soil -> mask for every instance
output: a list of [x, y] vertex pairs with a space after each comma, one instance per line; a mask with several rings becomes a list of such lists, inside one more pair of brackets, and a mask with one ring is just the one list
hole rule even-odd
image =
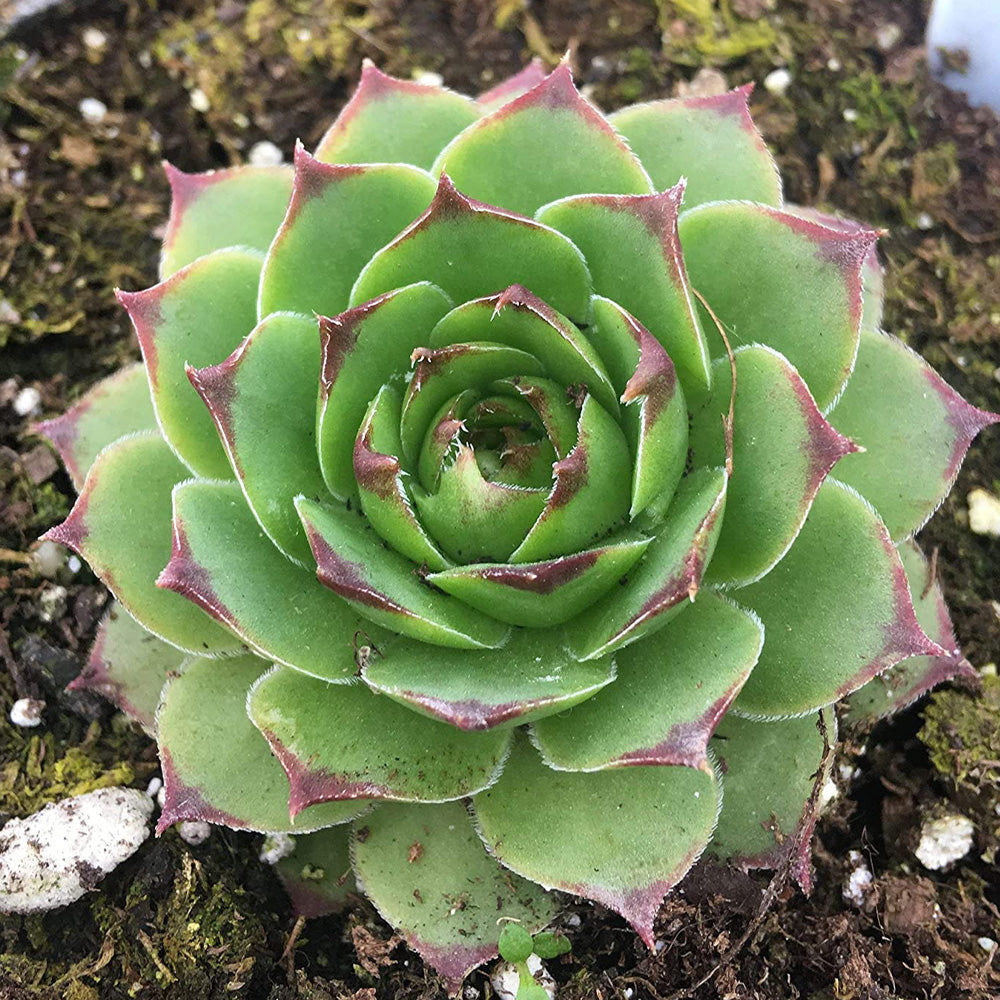
[[[355, 83], [363, 55], [397, 75], [436, 71], [454, 88], [473, 93], [520, 67], [531, 53], [551, 61], [568, 50], [580, 79], [605, 108], [695, 88], [762, 80], [776, 67], [788, 66], [792, 82], [784, 95], [757, 88], [752, 108], [780, 162], [790, 200], [840, 211], [886, 228], [887, 327], [919, 350], [975, 405], [1000, 410], [1000, 125], [927, 79], [921, 50], [928, 0], [346, 0], [127, 0], [66, 6], [21, 21], [0, 48], [0, 282], [0, 702], [0, 820], [29, 814], [49, 800], [110, 783], [144, 786], [157, 769], [153, 745], [97, 699], [62, 691], [83, 660], [107, 596], [86, 569], [43, 577], [27, 555], [39, 533], [68, 512], [71, 484], [13, 406], [23, 387], [36, 388], [44, 415], [59, 413], [92, 383], [138, 353], [111, 289], [150, 285], [168, 202], [161, 158], [193, 171], [241, 162], [255, 142], [269, 139], [289, 157], [296, 137], [313, 146]], [[983, 683], [944, 690], [868, 733], [848, 732], [837, 758], [838, 794], [816, 831], [814, 892], [808, 897], [779, 881], [762, 919], [757, 917], [769, 878], [701, 868], [664, 904], [657, 930], [662, 949], [650, 955], [617, 917], [597, 907], [570, 903], [562, 921], [574, 947], [550, 965], [563, 998], [983, 998], [999, 996], [1000, 885], [994, 860], [1000, 843], [1000, 696], [994, 667], [1000, 656], [1000, 544], [969, 532], [965, 497], [976, 485], [1000, 493], [997, 433], [986, 432], [970, 453], [953, 494], [922, 534], [952, 607], [958, 636]], [[342, 915], [298, 924], [271, 870], [257, 861], [258, 838], [217, 829], [203, 846], [189, 847], [173, 832], [152, 840], [80, 903], [43, 916], [0, 919], [0, 998], [105, 998], [436, 998], [444, 995], [439, 982], [362, 901]], [[962, 811], [977, 824], [974, 851], [947, 871], [927, 871], [912, 854], [921, 816]], [[16, 729], [5, 721], [14, 697], [41, 697], [48, 703], [39, 730]], [[841, 892], [860, 858], [875, 879], [858, 906]], [[88, 124], [78, 107], [88, 97], [107, 106], [103, 121]], [[469, 998], [491, 994], [482, 970], [468, 979]], [[0, 0], [0, 16], [8, 20], [36, 5]]]

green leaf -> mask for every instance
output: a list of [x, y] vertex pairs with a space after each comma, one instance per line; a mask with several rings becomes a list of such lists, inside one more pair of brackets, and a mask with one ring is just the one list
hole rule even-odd
[[232, 828], [271, 832], [309, 830], [347, 822], [365, 810], [368, 803], [357, 801], [323, 804], [289, 817], [289, 785], [282, 768], [247, 715], [247, 693], [269, 665], [256, 657], [245, 656], [220, 660], [192, 659], [180, 675], [168, 681], [157, 716], [158, 750], [163, 768], [165, 800], [157, 826], [159, 833], [180, 820], [203, 820]]
[[451, 464], [442, 469], [436, 493], [428, 494], [418, 487], [414, 491], [414, 500], [423, 524], [447, 555], [459, 563], [506, 560], [521, 543], [545, 508], [547, 491], [542, 489], [526, 489], [484, 479], [473, 448], [459, 444], [458, 452]]
[[287, 667], [277, 667], [255, 686], [247, 702], [250, 718], [265, 735], [291, 782], [290, 806], [293, 816], [315, 803], [359, 799], [438, 802], [471, 796], [494, 782], [506, 756], [511, 737], [510, 730], [470, 733], [429, 719], [359, 685], [328, 684]]
[[284, 215], [292, 187], [292, 169], [286, 166], [262, 167], [243, 166], [197, 174], [184, 173], [171, 165], [164, 164], [172, 195], [170, 216], [163, 241], [160, 264], [160, 279], [166, 279], [197, 259], [225, 247], [240, 246], [266, 252]]
[[620, 587], [569, 623], [566, 628], [573, 654], [582, 660], [602, 656], [661, 628], [697, 593], [704, 570], [711, 558], [721, 525], [727, 486], [725, 471], [721, 469], [702, 469], [684, 478], [657, 536]]
[[295, 179], [287, 214], [269, 250], [261, 277], [259, 300], [259, 317], [281, 310], [332, 316], [346, 309], [354, 281], [371, 256], [426, 210], [435, 192], [435, 180], [426, 172], [399, 162], [360, 166], [331, 166], [313, 158], [300, 146], [295, 147]]
[[535, 562], [574, 553], [600, 539], [625, 518], [629, 507], [631, 465], [627, 442], [619, 426], [593, 396], [588, 395], [583, 402], [579, 419], [576, 444], [568, 455], [553, 465], [555, 483], [536, 522], [509, 560], [516, 563]]
[[847, 717], [849, 721], [871, 723], [906, 707], [938, 684], [957, 677], [971, 679], [978, 675], [961, 653], [940, 584], [932, 574], [932, 568], [915, 542], [906, 540], [897, 546], [906, 575], [918, 623], [928, 636], [945, 651], [945, 655], [912, 657], [904, 660], [870, 681], [849, 697]]
[[367, 59], [363, 63], [360, 83], [334, 123], [322, 138], [315, 155], [322, 162], [344, 164], [405, 163], [428, 169], [442, 148], [465, 127], [479, 118], [480, 113], [473, 100], [440, 87], [427, 86], [387, 76]]
[[260, 323], [226, 361], [210, 367], [189, 370], [188, 378], [208, 409], [248, 504], [270, 540], [288, 557], [305, 564], [311, 553], [292, 501], [297, 493], [324, 497], [326, 490], [316, 452], [316, 398], [319, 381], [320, 350], [315, 319], [291, 314], [273, 314]]
[[622, 915], [651, 949], [653, 945], [653, 923], [664, 895], [683, 877], [706, 845], [716, 821], [719, 792], [714, 774], [686, 767], [639, 766], [589, 773], [555, 771], [547, 768], [524, 738], [517, 741], [498, 784], [475, 797], [473, 806], [480, 833], [492, 855], [505, 866], [530, 880], [600, 902]]
[[34, 424], [30, 431], [46, 438], [58, 452], [77, 491], [81, 489], [87, 473], [99, 452], [110, 443], [125, 435], [157, 428], [145, 368], [141, 363], [128, 365], [94, 385], [76, 404], [59, 417]]
[[534, 355], [541, 363], [549, 377], [565, 386], [581, 384], [612, 414], [618, 413], [617, 396], [600, 357], [586, 336], [564, 316], [557, 312], [523, 286], [512, 285], [504, 291], [460, 305], [445, 316], [432, 331], [429, 347], [437, 348], [477, 341], [500, 343]]
[[474, 388], [484, 389], [496, 380], [510, 376], [539, 375], [543, 370], [540, 361], [531, 354], [505, 344], [484, 341], [456, 344], [438, 349], [418, 348], [412, 356], [414, 371], [403, 402], [400, 432], [404, 455], [411, 463], [417, 459], [423, 439], [431, 428], [433, 418], [449, 400], [465, 389]]
[[568, 65], [563, 63], [539, 85], [477, 122], [455, 138], [440, 154], [431, 171], [436, 174], [447, 172], [458, 187], [476, 199], [530, 216], [542, 205], [562, 197], [585, 192], [648, 193], [653, 189], [649, 178], [630, 149], [599, 112], [577, 92]]
[[525, 962], [533, 951], [533, 942], [531, 934], [519, 924], [505, 923], [500, 933], [498, 945], [500, 957], [511, 963]]
[[871, 507], [850, 488], [828, 477], [820, 489], [798, 537], [782, 560], [761, 581], [732, 592], [737, 600], [759, 613], [768, 636], [761, 658], [734, 705], [736, 712], [758, 718], [776, 718], [807, 714], [853, 692], [875, 676], [910, 655], [943, 653], [921, 630], [915, 617], [903, 569], [885, 527]]
[[983, 428], [1000, 421], [999, 415], [977, 409], [961, 398], [924, 360], [895, 337], [866, 329], [862, 333], [856, 366], [848, 386], [830, 417], [839, 429], [865, 448], [864, 452], [849, 456], [838, 467], [837, 476], [861, 492], [876, 508], [896, 541], [911, 536], [924, 525], [952, 488], [970, 442]]
[[416, 567], [402, 556], [383, 547], [381, 540], [367, 528], [363, 519], [339, 507], [325, 506], [305, 498], [297, 498], [296, 505], [305, 526], [318, 567], [317, 576], [321, 582], [349, 602], [363, 616], [396, 632], [432, 644], [466, 649], [495, 648], [503, 643], [507, 634], [506, 626], [425, 585], [414, 572]]
[[175, 647], [161, 641], [136, 622], [118, 602], [112, 602], [99, 627], [89, 657], [79, 676], [68, 685], [68, 690], [90, 690], [102, 695], [149, 733], [155, 732], [155, 715], [161, 692], [168, 674], [179, 669], [185, 655]]
[[629, 106], [609, 116], [610, 122], [627, 140], [649, 174], [658, 191], [675, 184], [681, 178], [688, 178], [686, 201], [690, 208], [704, 202], [739, 199], [778, 206], [782, 203], [781, 181], [777, 167], [750, 115], [748, 102], [753, 86], [749, 84], [722, 95], [663, 100]]
[[503, 80], [477, 97], [476, 102], [482, 113], [488, 113], [494, 111], [537, 86], [545, 80], [548, 74], [541, 59], [535, 57], [519, 72]]
[[[809, 887], [810, 841], [816, 815], [809, 802], [823, 756], [824, 744], [815, 714], [781, 721], [759, 722], [738, 718], [731, 713], [721, 721], [711, 744], [723, 773], [722, 810], [708, 852], [744, 870], [755, 868], [778, 868], [796, 842], [793, 835], [804, 824], [804, 834], [798, 841], [799, 853], [792, 857], [792, 873], [802, 887]], [[831, 742], [836, 740], [836, 716], [831, 710], [824, 714]]]
[[150, 632], [178, 648], [199, 656], [234, 652], [242, 648], [239, 640], [182, 597], [156, 587], [155, 580], [171, 554], [171, 492], [174, 485], [189, 475], [158, 433], [147, 432], [121, 439], [103, 450], [90, 470], [78, 500], [68, 518], [43, 536], [65, 545], [80, 554], [133, 617]]
[[566, 710], [588, 698], [615, 679], [614, 663], [610, 657], [585, 663], [578, 662], [565, 650], [565, 636], [557, 629], [517, 629], [503, 647], [495, 650], [446, 650], [402, 638], [387, 645], [379, 655], [371, 657], [361, 671], [364, 681], [375, 690], [417, 711], [467, 731], [483, 730], [513, 722], [518, 724]]
[[[864, 258], [877, 237], [877, 232], [841, 233], [766, 206], [735, 202], [706, 204], [680, 215], [679, 232], [692, 287], [703, 296], [727, 331], [732, 348], [757, 342], [771, 346], [786, 356], [802, 376], [822, 411], [831, 407], [851, 373], [857, 351], [862, 306], [861, 273]], [[708, 313], [699, 305], [713, 358], [725, 355], [725, 347]]]
[[757, 660], [764, 642], [764, 630], [756, 616], [712, 593], [705, 592], [663, 632], [625, 647], [617, 652], [618, 677], [615, 683], [566, 715], [554, 715], [534, 724], [534, 741], [548, 765], [563, 770], [586, 771], [640, 764], [674, 764], [707, 769], [706, 747], [712, 732], [731, 704]]
[[353, 463], [355, 438], [370, 403], [385, 382], [408, 371], [412, 351], [425, 343], [433, 326], [453, 305], [448, 296], [435, 286], [424, 281], [395, 290], [382, 297], [333, 317], [320, 319], [322, 356], [320, 405], [318, 422], [319, 452], [323, 475], [331, 492], [341, 499], [353, 498], [357, 492]]
[[597, 547], [545, 561], [516, 564], [488, 563], [464, 565], [428, 575], [427, 582], [501, 621], [534, 628], [547, 628], [568, 621], [617, 585], [619, 580], [629, 572], [648, 547], [651, 539], [633, 534], [624, 534], [610, 539]]
[[428, 280], [442, 287], [456, 303], [492, 294], [513, 284], [522, 284], [555, 309], [581, 324], [587, 321], [591, 290], [591, 278], [582, 254], [566, 237], [533, 221], [475, 201], [458, 191], [447, 175], [442, 175], [433, 201], [427, 212], [403, 233], [376, 254], [361, 273], [351, 293], [352, 306], [414, 281]]
[[[819, 487], [837, 461], [856, 447], [823, 418], [801, 377], [783, 356], [766, 346], [754, 345], [735, 350], [736, 388], [732, 441], [733, 467], [726, 504], [726, 517], [707, 577], [708, 581], [731, 585], [746, 584], [763, 576], [779, 561], [797, 536]], [[713, 393], [702, 408], [692, 416], [690, 445], [694, 466], [724, 463], [726, 452], [722, 418], [728, 414], [733, 380], [728, 357], [715, 360]]]
[[567, 394], [567, 387], [547, 378], [517, 376], [496, 382], [494, 388], [499, 392], [524, 399], [530, 405], [541, 422], [558, 458], [565, 458], [577, 443], [577, 431], [580, 411]]
[[158, 579], [158, 586], [179, 593], [228, 627], [263, 656], [329, 682], [345, 682], [357, 673], [356, 647], [383, 643], [387, 635], [322, 585], [311, 571], [284, 558], [259, 528], [237, 486], [229, 482], [192, 481], [178, 485], [173, 494], [173, 555]]
[[535, 935], [533, 942], [534, 953], [544, 960], [552, 959], [572, 951], [572, 945], [569, 939], [560, 932], [546, 931]]
[[399, 389], [389, 383], [381, 388], [371, 404], [359, 431], [354, 450], [354, 467], [363, 510], [375, 532], [393, 549], [419, 565], [425, 565], [433, 570], [443, 569], [451, 565], [426, 532], [414, 512], [412, 503], [398, 457], [402, 452], [399, 429], [402, 395]]
[[221, 362], [234, 351], [256, 324], [256, 300], [262, 257], [259, 252], [237, 248], [217, 251], [198, 260], [152, 288], [136, 293], [117, 292], [118, 300], [128, 311], [142, 350], [159, 426], [171, 447], [195, 475], [227, 479], [232, 472], [209, 413], [185, 374], [185, 366], [202, 367]]
[[309, 918], [323, 916], [339, 911], [349, 902], [350, 895], [359, 895], [350, 860], [350, 827], [340, 825], [294, 837], [294, 853], [277, 862], [275, 870], [292, 903], [295, 914]]
[[695, 310], [678, 235], [678, 209], [685, 192], [683, 182], [659, 194], [630, 196], [585, 195], [563, 199], [540, 208], [536, 218], [566, 235], [580, 248], [590, 269], [596, 292], [620, 304], [656, 337], [669, 354], [683, 384], [694, 394], [706, 390], [710, 384], [709, 349]]
[[[355, 825], [353, 856], [358, 876], [379, 913], [405, 937], [407, 943], [445, 979], [450, 991], [457, 990], [466, 973], [497, 955], [499, 942], [510, 939], [506, 929], [515, 928], [528, 937], [529, 954], [531, 947], [530, 932], [545, 926], [555, 915], [554, 902], [543, 889], [504, 870], [487, 853], [473, 830], [466, 810], [459, 802], [440, 805], [387, 804]], [[520, 924], [498, 923], [499, 916], [519, 920]]]
[[688, 412], [683, 391], [677, 379], [673, 363], [662, 346], [634, 317], [610, 300], [595, 295], [593, 302], [594, 324], [588, 331], [592, 340], [613, 373], [614, 386], [626, 406], [624, 423], [633, 458], [631, 519], [648, 509], [653, 516], [660, 516], [670, 503], [685, 466], [688, 447]]

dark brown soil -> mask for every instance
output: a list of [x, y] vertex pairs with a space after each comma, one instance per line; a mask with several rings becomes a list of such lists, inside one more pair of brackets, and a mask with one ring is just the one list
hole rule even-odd
[[[791, 201], [833, 208], [886, 228], [887, 326], [925, 354], [957, 389], [978, 406], [1000, 410], [1000, 126], [989, 111], [974, 111], [926, 78], [920, 50], [927, 0], [368, 0], [179, 0], [87, 3], [23, 23], [0, 49], [0, 283], [0, 661], [0, 820], [32, 812], [46, 801], [102, 784], [145, 783], [157, 768], [153, 746], [96, 700], [62, 693], [85, 655], [106, 597], [87, 571], [44, 580], [26, 558], [36, 536], [69, 509], [71, 486], [12, 405], [23, 386], [36, 387], [46, 416], [61, 411], [96, 379], [138, 353], [111, 290], [151, 284], [168, 198], [160, 158], [192, 171], [239, 162], [254, 142], [267, 138], [289, 155], [295, 138], [314, 144], [356, 81], [362, 55], [398, 75], [435, 70], [454, 88], [472, 93], [518, 68], [531, 52], [550, 59], [569, 49], [579, 77], [605, 107], [670, 94], [710, 66], [734, 85], [788, 65], [794, 79], [785, 97], [757, 89], [753, 111], [778, 155]], [[946, 691], [866, 734], [850, 733], [838, 756], [839, 795], [817, 830], [815, 890], [810, 898], [785, 887], [743, 947], [732, 953], [758, 909], [767, 878], [701, 870], [663, 907], [658, 932], [664, 948], [651, 956], [617, 918], [593, 906], [571, 905], [564, 920], [574, 950], [551, 965], [563, 998], [904, 998], [997, 997], [1000, 887], [994, 860], [1000, 841], [1000, 691], [988, 676], [981, 691]], [[83, 902], [43, 917], [0, 919], [0, 998], [340, 998], [427, 998], [443, 996], [439, 983], [362, 902], [347, 914], [297, 927], [271, 871], [256, 860], [257, 838], [217, 830], [205, 846], [189, 848], [172, 832], [146, 845]], [[1000, 492], [996, 431], [974, 446], [952, 496], [921, 536], [937, 563], [967, 657], [980, 669], [1000, 659], [1000, 545], [969, 532], [965, 496], [975, 485]], [[949, 872], [926, 872], [911, 853], [921, 816], [942, 808], [960, 809], [976, 821], [976, 849]], [[859, 851], [875, 873], [874, 887], [860, 907], [843, 900], [850, 851]], [[14, 696], [41, 696], [49, 703], [40, 730], [16, 730], [5, 721]], [[77, 108], [83, 98], [98, 98], [109, 110], [102, 125], [87, 124]], [[469, 978], [470, 997], [490, 994], [481, 971]], [[84, 44], [84, 28], [100, 28], [105, 45]], [[0, 0], [0, 17], [26, 4]]]

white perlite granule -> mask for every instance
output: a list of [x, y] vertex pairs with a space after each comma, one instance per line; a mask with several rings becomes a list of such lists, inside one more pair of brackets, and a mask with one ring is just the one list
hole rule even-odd
[[931, 870], [941, 870], [964, 857], [971, 850], [973, 843], [974, 826], [970, 819], [962, 814], [950, 813], [933, 819], [925, 820], [921, 828], [920, 841], [914, 853], [923, 866]]
[[23, 912], [50, 910], [73, 902], [95, 886], [104, 876], [133, 854], [148, 836], [152, 803], [142, 791], [119, 787], [98, 790], [48, 805], [28, 818], [10, 820], [0, 831], [0, 911]]

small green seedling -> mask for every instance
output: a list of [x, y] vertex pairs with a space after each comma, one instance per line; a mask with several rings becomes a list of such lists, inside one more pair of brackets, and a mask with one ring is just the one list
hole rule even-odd
[[519, 976], [519, 985], [515, 1000], [548, 1000], [548, 995], [545, 989], [537, 983], [528, 966], [528, 959], [533, 953], [541, 959], [551, 959], [567, 953], [571, 950], [571, 943], [568, 938], [556, 932], [544, 931], [533, 936], [518, 923], [507, 922], [500, 934], [499, 949], [501, 957], [506, 961], [515, 966]]

